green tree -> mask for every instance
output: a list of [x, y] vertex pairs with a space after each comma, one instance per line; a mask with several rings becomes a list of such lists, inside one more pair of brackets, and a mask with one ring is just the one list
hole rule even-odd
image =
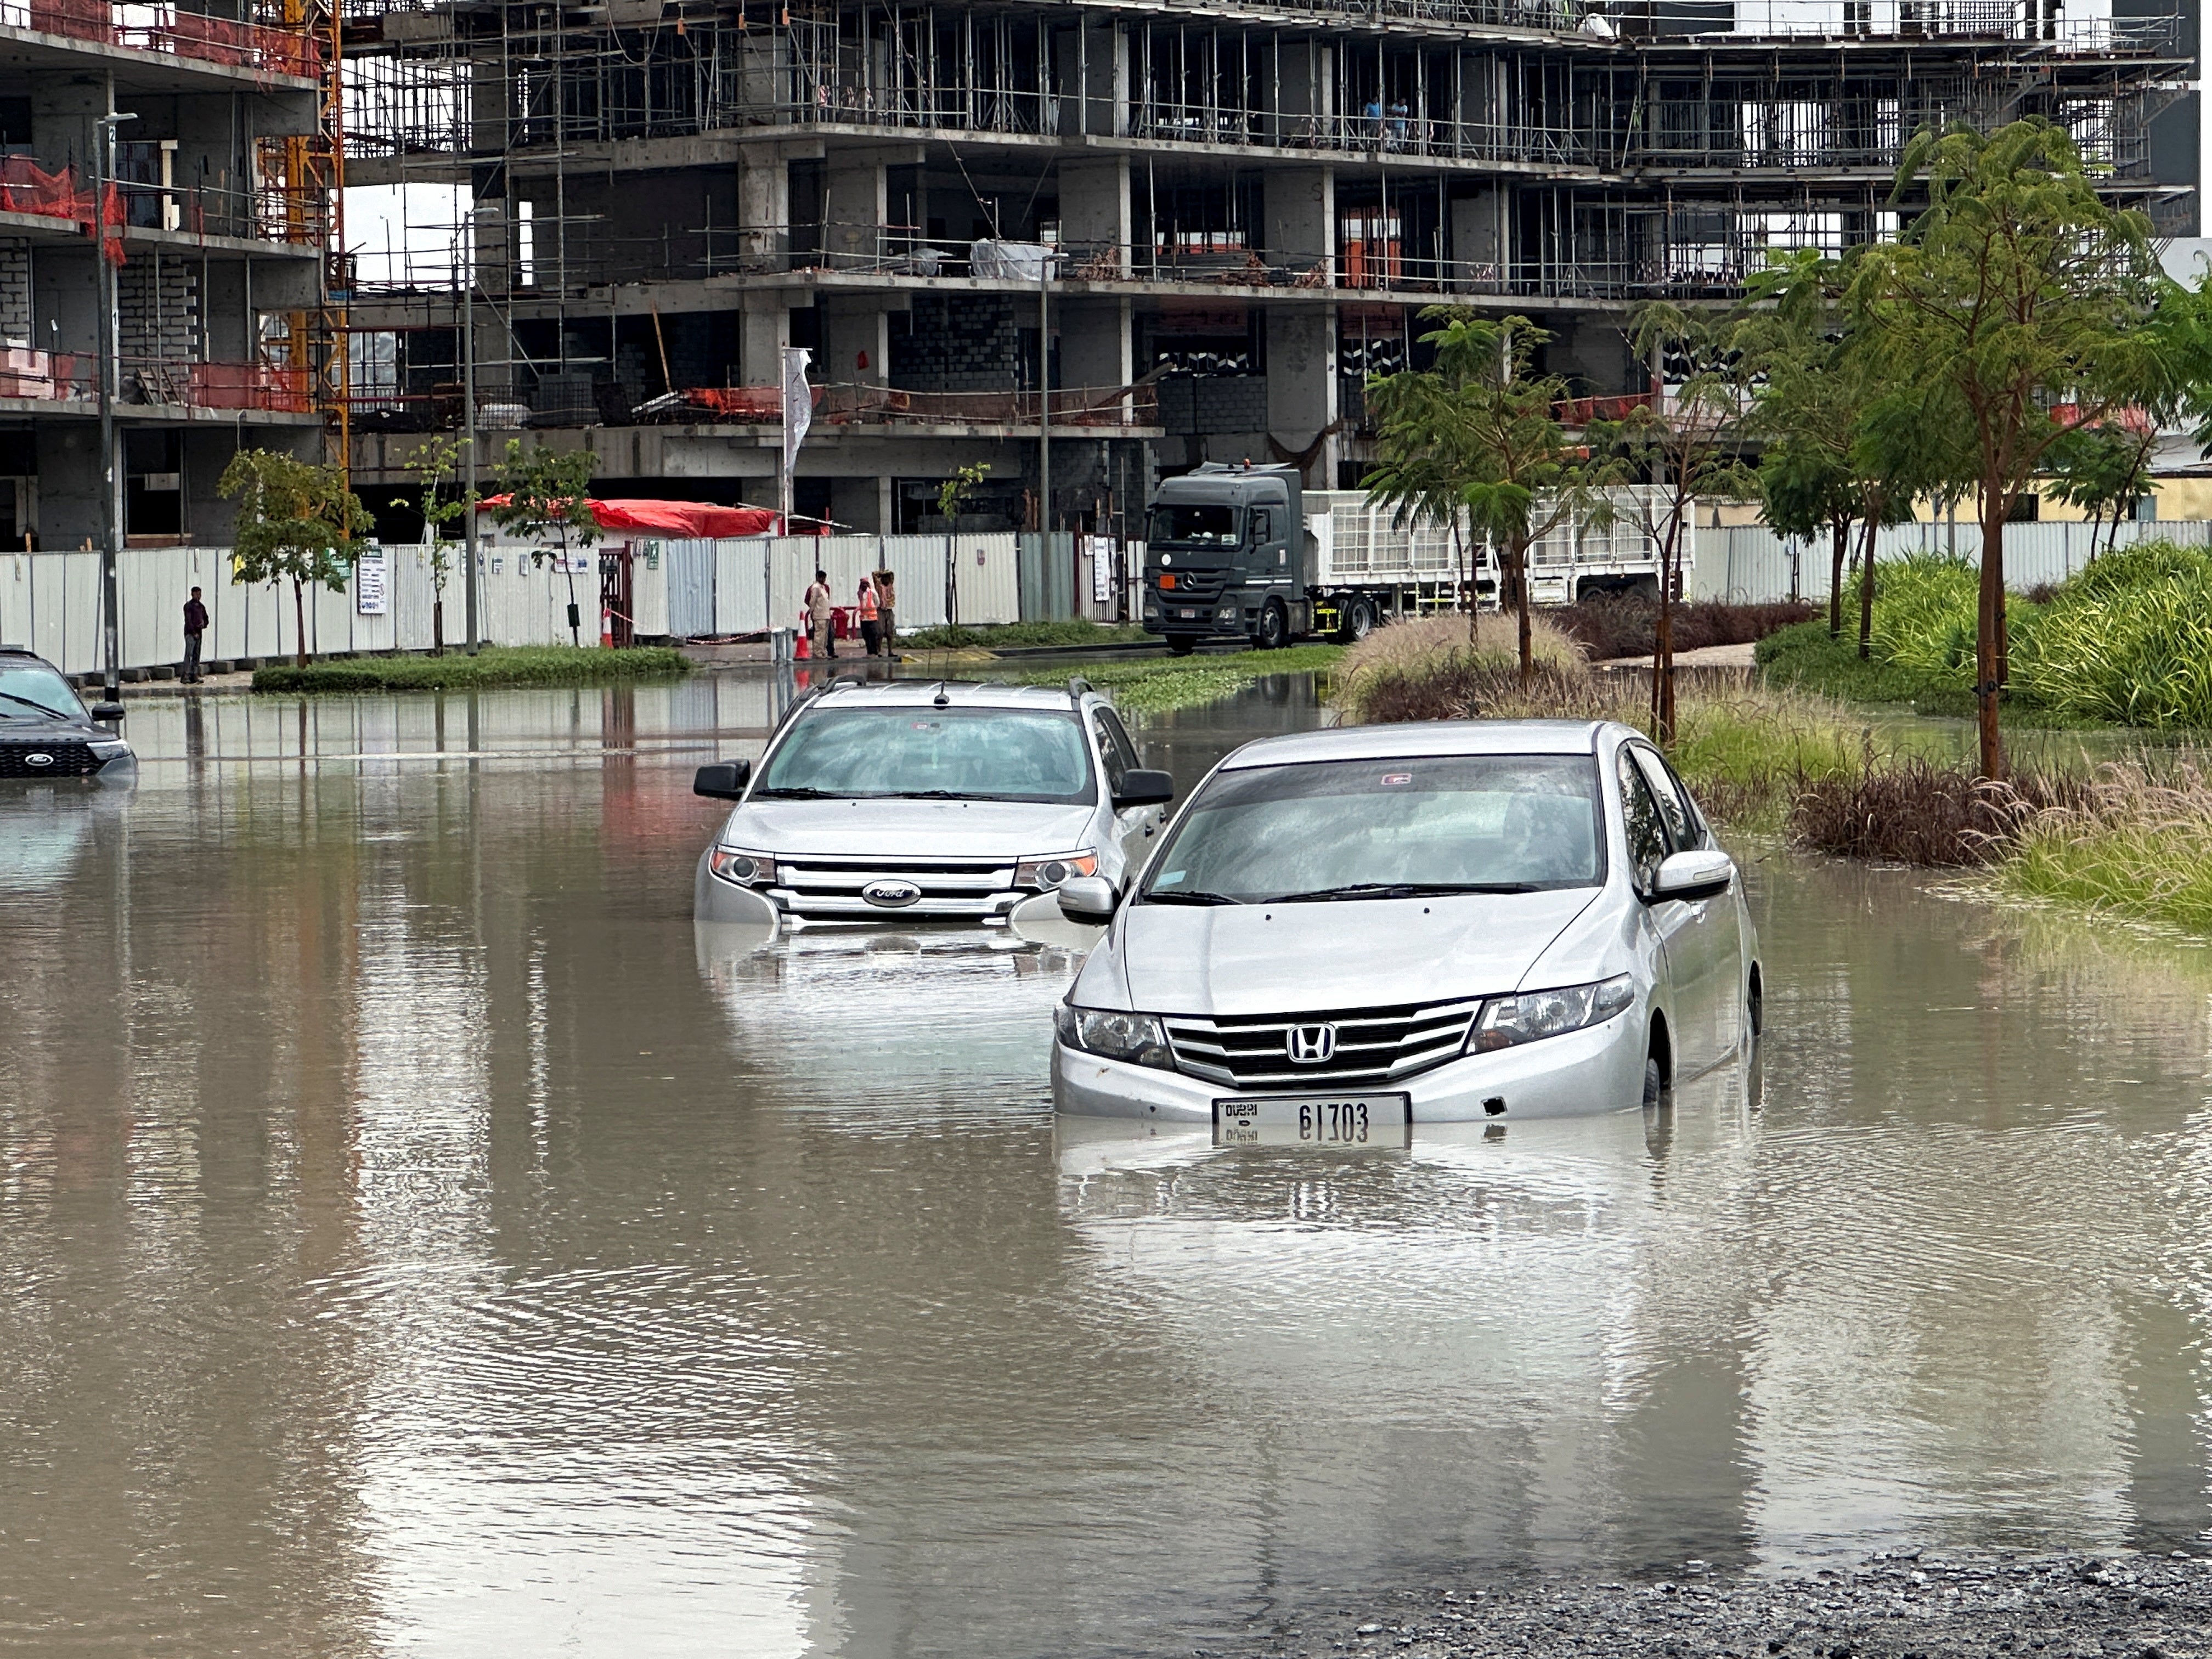
[[588, 501], [588, 483], [597, 457], [586, 449], [558, 453], [541, 445], [526, 451], [520, 440], [509, 440], [501, 460], [494, 466], [494, 480], [501, 498], [492, 505], [492, 517], [502, 529], [531, 541], [530, 557], [538, 567], [556, 554], [567, 579], [572, 644], [580, 644], [579, 604], [574, 588], [572, 548], [586, 549], [597, 543], [601, 532]]
[[958, 467], [954, 475], [942, 481], [938, 496], [938, 507], [948, 526], [945, 591], [947, 627], [957, 626], [957, 555], [954, 544], [961, 517], [975, 489], [991, 469], [988, 463], [975, 463]]
[[1701, 501], [1741, 500], [1756, 495], [1759, 480], [1738, 453], [1748, 394], [1743, 383], [1743, 360], [1732, 343], [1732, 320], [1655, 301], [1638, 309], [1628, 336], [1636, 355], [1652, 364], [1653, 398], [1631, 410], [1620, 422], [1592, 427], [1591, 444], [1612, 447], [1644, 485], [1633, 498], [1640, 525], [1658, 550], [1660, 596], [1656, 629], [1651, 706], [1654, 737], [1662, 744], [1672, 743], [1676, 723], [1672, 613], [1696, 507]]
[[2150, 362], [2157, 345], [2144, 325], [2155, 314], [2159, 278], [2145, 216], [2103, 201], [2069, 137], [2039, 118], [2027, 118], [1986, 135], [1960, 124], [1941, 135], [1924, 129], [1905, 148], [1891, 200], [1924, 185], [1929, 204], [1896, 243], [1869, 246], [1856, 262], [1845, 301], [1858, 342], [1884, 379], [1910, 392], [1917, 427], [1955, 456], [1948, 483], [1976, 493], [1982, 532], [1976, 676], [1980, 772], [1995, 778], [2005, 770], [1997, 701], [2008, 672], [2004, 614], [2004, 527], [2014, 507], [2070, 426], [2104, 424], [2159, 378]]
[[459, 440], [436, 437], [420, 445], [409, 458], [408, 465], [416, 477], [434, 592], [433, 617], [434, 655], [443, 655], [442, 600], [460, 541], [449, 532], [477, 507], [478, 496], [459, 485], [455, 477], [461, 453]]
[[372, 520], [338, 467], [309, 463], [276, 451], [247, 448], [236, 452], [217, 483], [220, 495], [237, 501], [233, 540], [238, 580], [254, 585], [289, 580], [295, 604], [295, 665], [304, 667], [307, 660], [303, 588], [311, 584], [343, 592]]
[[1421, 337], [1436, 352], [1432, 368], [1375, 378], [1367, 387], [1367, 407], [1376, 425], [1378, 465], [1366, 478], [1367, 488], [1396, 507], [1397, 522], [1449, 524], [1457, 547], [1462, 530], [1498, 547], [1501, 557], [1501, 601], [1516, 612], [1519, 669], [1525, 687], [1534, 668], [1528, 569], [1530, 548], [1578, 514], [1601, 520], [1610, 512], [1599, 490], [1615, 473], [1609, 461], [1591, 459], [1571, 438], [1558, 412], [1571, 390], [1562, 376], [1534, 373], [1534, 353], [1553, 337], [1522, 316], [1490, 319], [1455, 307], [1435, 307], [1420, 314], [1441, 325]]

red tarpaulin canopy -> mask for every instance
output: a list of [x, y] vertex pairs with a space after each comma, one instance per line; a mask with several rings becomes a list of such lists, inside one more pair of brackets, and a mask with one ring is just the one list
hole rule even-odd
[[[660, 500], [587, 498], [586, 504], [602, 531], [632, 531], [679, 539], [705, 539], [769, 535], [777, 532], [779, 515], [770, 509]], [[506, 505], [509, 498], [503, 495], [483, 500], [479, 511]]]

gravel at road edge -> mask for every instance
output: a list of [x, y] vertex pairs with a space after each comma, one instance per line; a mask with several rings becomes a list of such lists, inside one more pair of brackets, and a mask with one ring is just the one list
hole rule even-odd
[[1694, 1563], [1671, 1579], [1630, 1583], [1510, 1579], [1403, 1593], [1365, 1607], [1327, 1613], [1316, 1610], [1214, 1652], [1320, 1659], [1372, 1654], [1399, 1659], [1611, 1659], [1613, 1656], [1735, 1656], [1737, 1659], [1952, 1659], [2035, 1655], [2038, 1659], [2184, 1659], [2212, 1655], [2212, 1560], [2132, 1553], [2040, 1555], [1933, 1549], [1874, 1555], [1857, 1566], [1774, 1577], [1714, 1574]]

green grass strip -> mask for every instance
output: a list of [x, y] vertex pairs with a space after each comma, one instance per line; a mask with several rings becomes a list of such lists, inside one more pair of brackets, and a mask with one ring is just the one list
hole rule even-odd
[[[1117, 707], [1129, 713], [1149, 714], [1205, 704], [1226, 696], [1258, 679], [1279, 674], [1309, 672], [1332, 667], [1342, 655], [1342, 647], [1313, 644], [1273, 651], [1249, 650], [1231, 655], [1158, 658], [1086, 665], [1079, 672], [1095, 687], [1109, 693]], [[1021, 671], [1004, 678], [1017, 684], [1063, 684], [1069, 676], [1066, 667]]]
[[1109, 626], [1083, 620], [1062, 620], [987, 625], [958, 625], [927, 628], [901, 636], [900, 648], [925, 650], [1059, 647], [1077, 647], [1124, 642], [1146, 637], [1140, 624]]
[[411, 655], [365, 657], [311, 663], [303, 668], [289, 664], [270, 664], [256, 669], [252, 681], [253, 690], [292, 693], [354, 693], [392, 690], [582, 686], [636, 679], [670, 678], [689, 673], [691, 665], [678, 650], [666, 647], [642, 647], [618, 649], [555, 646], [516, 647], [486, 646], [474, 658], [451, 647], [442, 658]]

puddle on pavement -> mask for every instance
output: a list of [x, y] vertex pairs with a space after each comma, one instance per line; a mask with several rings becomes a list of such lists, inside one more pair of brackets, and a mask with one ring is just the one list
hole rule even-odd
[[[1771, 1030], [1759, 1063], [1686, 1085], [1667, 1114], [1419, 1132], [1410, 1152], [1340, 1159], [1213, 1150], [1201, 1137], [1051, 1119], [1043, 1044], [1074, 954], [979, 934], [809, 931], [766, 948], [692, 927], [690, 870], [717, 811], [687, 793], [696, 761], [753, 751], [776, 699], [766, 681], [721, 675], [672, 689], [478, 696], [308, 704], [304, 764], [299, 705], [222, 699], [131, 714], [148, 779], [131, 797], [35, 791], [0, 799], [0, 933], [7, 965], [0, 1089], [0, 1645], [289, 1654], [1187, 1652], [1335, 1597], [1449, 1573], [1790, 1562], [1898, 1541], [2194, 1546], [2208, 1533], [2204, 1346], [2212, 1193], [2205, 951], [2098, 925], [1978, 905], [1915, 877], [1750, 853]], [[1318, 719], [1310, 684], [1286, 679], [1154, 723], [1146, 740], [1188, 786], [1228, 744]]]

